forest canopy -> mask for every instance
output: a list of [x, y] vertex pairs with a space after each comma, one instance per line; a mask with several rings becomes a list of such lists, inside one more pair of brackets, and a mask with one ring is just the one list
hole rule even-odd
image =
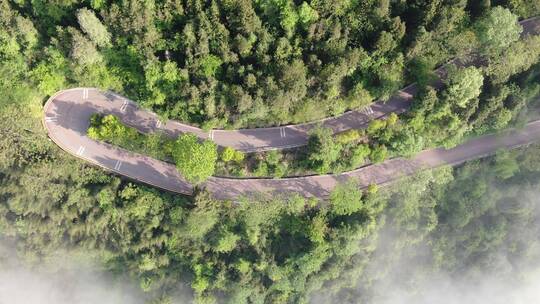
[[[486, 51], [493, 52], [503, 49], [515, 39], [517, 16], [533, 16], [540, 10], [532, 1], [491, 1], [495, 9], [485, 16], [489, 3], [462, 0], [449, 3], [441, 1], [408, 4], [402, 1], [293, 1], [289, 0], [241, 1], [94, 1], [80, 3], [75, 1], [34, 2], [3, 0], [1, 10], [3, 27], [0, 42], [4, 70], [19, 66], [18, 71], [11, 76], [29, 75], [41, 94], [49, 95], [75, 83], [115, 90], [168, 118], [194, 123], [208, 128], [230, 126], [237, 127], [271, 125], [312, 120], [366, 105], [377, 99], [386, 99], [401, 86], [421, 75], [419, 67], [430, 69], [454, 56], [469, 52], [479, 38], [484, 43]], [[505, 5], [510, 11], [495, 5]]]
[[[428, 146], [455, 146], [466, 136], [489, 132], [524, 122], [539, 90], [540, 39], [535, 36], [518, 40], [520, 31], [514, 21], [540, 14], [540, 5], [535, 0], [449, 1], [324, 1], [263, 0], [259, 1], [177, 0], [148, 1], [0, 0], [0, 216], [0, 236], [14, 240], [18, 253], [35, 266], [60, 250], [82, 252], [85, 259], [93, 260], [112, 273], [124, 273], [137, 282], [152, 303], [171, 303], [179, 285], [189, 286], [191, 296], [199, 303], [305, 303], [315, 295], [320, 302], [356, 303], [379, 299], [373, 283], [391, 272], [392, 260], [425, 261], [398, 285], [415, 292], [416, 282], [441, 270], [453, 277], [475, 278], [482, 270], [512, 279], [521, 278], [539, 256], [537, 191], [540, 186], [539, 147], [499, 155], [462, 166], [421, 173], [390, 188], [359, 190], [352, 181], [335, 189], [328, 203], [295, 195], [246, 199], [238, 204], [216, 200], [201, 190], [193, 197], [181, 196], [122, 179], [69, 156], [49, 141], [41, 124], [43, 101], [59, 90], [71, 87], [95, 87], [117, 91], [164, 117], [212, 128], [272, 125], [313, 120], [386, 99], [405, 83], [417, 81], [421, 86], [410, 113], [374, 121], [365, 131], [353, 130], [333, 136], [325, 129], [312, 132], [305, 163], [315, 172], [336, 171], [384, 160], [388, 155], [411, 155]], [[93, 123], [112, 127], [92, 130], [95, 139], [110, 139], [162, 158], [175, 147], [163, 147], [159, 135], [138, 143], [139, 134], [111, 117]], [[455, 57], [464, 58], [481, 48], [482, 66], [449, 70], [449, 78], [438, 87], [430, 86], [433, 68]], [[207, 160], [234, 164], [250, 158], [236, 151], [224, 149], [218, 157], [214, 146], [183, 138], [176, 143], [184, 150], [202, 151]], [[260, 175], [282, 176], [288, 172], [284, 155], [272, 150], [257, 166]], [[214, 168], [199, 168], [181, 153], [182, 170], [193, 170], [193, 181], [205, 178]], [[388, 231], [397, 238], [383, 247], [381, 231]]]

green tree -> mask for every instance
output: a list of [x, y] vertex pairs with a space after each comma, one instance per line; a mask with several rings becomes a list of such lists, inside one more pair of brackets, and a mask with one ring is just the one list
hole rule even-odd
[[241, 238], [237, 235], [229, 231], [227, 231], [221, 235], [216, 246], [216, 251], [219, 252], [226, 253], [231, 251], [236, 247], [237, 243], [240, 239]]
[[350, 180], [345, 183], [339, 184], [334, 188], [330, 194], [331, 212], [336, 215], [350, 215], [362, 209], [362, 193], [359, 189], [358, 183], [353, 180]]
[[241, 151], [238, 151], [231, 147], [225, 147], [221, 153], [221, 160], [225, 162], [236, 161], [234, 162], [241, 163], [245, 156]]
[[388, 155], [387, 149], [385, 145], [377, 145], [372, 148], [369, 156], [370, 160], [374, 163], [380, 163], [384, 161], [387, 157], [387, 153]]
[[523, 29], [518, 22], [518, 16], [514, 15], [510, 10], [499, 6], [496, 6], [489, 10], [483, 18], [477, 22], [476, 27], [475, 26], [477, 36], [485, 53], [490, 54], [498, 54], [512, 43], [518, 40]]
[[509, 152], [505, 152], [501, 151], [494, 157], [494, 166], [493, 166], [496, 176], [501, 179], [507, 179], [515, 175], [520, 169], [519, 163], [517, 162], [516, 157]]
[[338, 159], [343, 146], [335, 141], [332, 130], [328, 128], [317, 128], [312, 131], [308, 140], [308, 160], [310, 168], [311, 168], [319, 173], [326, 173], [330, 171], [332, 166]]
[[93, 42], [100, 47], [107, 47], [111, 46], [111, 34], [107, 30], [107, 29], [96, 16], [93, 11], [85, 8], [77, 10], [77, 19], [82, 30], [84, 32], [88, 35]]
[[219, 57], [210, 54], [203, 58], [199, 61], [199, 74], [207, 78], [214, 77], [222, 63], [222, 61]]
[[509, 0], [508, 2], [510, 7], [513, 12], [520, 16], [525, 18], [530, 17], [536, 16], [540, 14], [540, 2], [528, 0]]
[[409, 128], [404, 128], [397, 132], [390, 142], [391, 149], [395, 151], [398, 155], [407, 157], [412, 156], [417, 153], [421, 151], [425, 146], [424, 138], [421, 135]]
[[483, 77], [480, 71], [474, 67], [469, 67], [465, 68], [450, 68], [446, 82], [447, 87], [445, 91], [445, 96], [450, 103], [462, 108], [466, 107], [472, 99], [476, 98], [480, 95], [483, 82]]
[[307, 25], [315, 21], [319, 18], [318, 13], [318, 12], [311, 7], [307, 2], [302, 2], [298, 10], [298, 15], [299, 19], [302, 24]]
[[179, 172], [189, 181], [196, 184], [203, 182], [214, 173], [216, 163], [218, 155], [216, 146], [213, 142], [206, 140], [201, 143], [195, 135], [191, 134], [182, 134], [175, 143], [172, 154]]
[[500, 59], [491, 60], [489, 64], [486, 68], [486, 75], [489, 76], [491, 81], [498, 84], [507, 81], [511, 76], [529, 69], [535, 64], [537, 63], [540, 57], [540, 36], [529, 36], [524, 39], [516, 42], [502, 52]]
[[72, 45], [70, 55], [77, 64], [81, 66], [94, 65], [92, 64], [100, 63], [103, 59], [101, 55], [97, 50], [95, 44], [84, 36], [78, 31], [73, 28], [71, 32], [72, 37], [71, 41]]

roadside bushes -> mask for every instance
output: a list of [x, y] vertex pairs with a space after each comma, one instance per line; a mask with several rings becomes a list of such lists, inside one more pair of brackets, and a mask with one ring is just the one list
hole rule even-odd
[[215, 165], [218, 157], [217, 148], [215, 144], [209, 140], [205, 140], [201, 143], [195, 135], [191, 134], [183, 134], [175, 141], [172, 155], [178, 170], [183, 176], [187, 180], [195, 184], [201, 183], [213, 175], [215, 169]]
[[340, 156], [343, 146], [334, 140], [334, 136], [332, 130], [327, 128], [315, 128], [309, 136], [307, 151], [308, 149], [308, 155], [307, 162], [309, 163], [309, 167], [318, 173], [322, 174], [331, 171], [331, 166], [337, 161]]
[[105, 141], [112, 144], [117, 145], [131, 149], [134, 149], [142, 144], [144, 140], [143, 136], [135, 129], [122, 124], [116, 116], [110, 115], [103, 116], [98, 114], [93, 114], [90, 119], [90, 126], [87, 132], [88, 137], [92, 138], [92, 139]]
[[124, 125], [115, 115], [107, 115], [93, 114], [90, 119], [90, 126], [87, 132], [88, 137], [97, 140], [103, 141], [126, 149], [135, 152], [147, 155], [160, 160], [170, 160], [173, 146], [173, 142], [161, 133], [157, 133], [143, 134], [139, 132], [134, 128]]
[[244, 159], [245, 158], [245, 154], [230, 147], [225, 147], [222, 152], [221, 155], [221, 160], [226, 163], [232, 162], [241, 163]]
[[[195, 184], [201, 183], [213, 174], [215, 170], [215, 165], [218, 158], [217, 146], [212, 142], [207, 140], [200, 142], [198, 138], [192, 134], [183, 134], [177, 140], [173, 140], [160, 133], [143, 134], [132, 128], [125, 125], [115, 115], [107, 115], [93, 114], [90, 120], [90, 125], [87, 134], [90, 138], [103, 141], [129, 150], [135, 152], [148, 155], [154, 158], [166, 161], [174, 161], [177, 168], [185, 179]], [[240, 163], [243, 159], [243, 154], [238, 151], [226, 149], [221, 158], [230, 161], [234, 160]]]

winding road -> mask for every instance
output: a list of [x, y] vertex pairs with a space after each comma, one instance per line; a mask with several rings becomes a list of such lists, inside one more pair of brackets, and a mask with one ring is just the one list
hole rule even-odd
[[[161, 122], [157, 115], [144, 109], [140, 109], [135, 102], [112, 92], [106, 92], [93, 88], [76, 88], [61, 91], [50, 97], [44, 107], [43, 123], [50, 137], [60, 148], [77, 157], [108, 170], [134, 180], [177, 193], [192, 194], [193, 186], [178, 173], [174, 165], [101, 142], [95, 141], [86, 136], [90, 116], [94, 113], [113, 114], [117, 116], [125, 123], [145, 133], [160, 130], [171, 136], [177, 136], [181, 133], [190, 132], [203, 139], [210, 139], [220, 146], [230, 146], [246, 152], [280, 149], [305, 145], [308, 137], [308, 131], [319, 124], [332, 129], [337, 132], [355, 128], [365, 128], [372, 119], [383, 117], [393, 112], [401, 113], [407, 111], [417, 90], [416, 85], [412, 84], [401, 90], [387, 102], [378, 102], [363, 110], [346, 112], [342, 115], [317, 122], [279, 127], [236, 130], [214, 130], [207, 132], [195, 127], [173, 121]], [[241, 196], [257, 195], [258, 193], [295, 192], [307, 197], [327, 197], [336, 184], [352, 178], [357, 179], [362, 188], [370, 184], [384, 184], [423, 169], [456, 164], [491, 154], [500, 149], [514, 148], [540, 140], [540, 121], [532, 121], [520, 130], [510, 130], [500, 134], [479, 137], [450, 150], [438, 149], [426, 150], [409, 159], [398, 158], [389, 160], [381, 164], [372, 165], [341, 174], [277, 179], [247, 179], [212, 177], [203, 184], [216, 198], [236, 200]], [[524, 35], [540, 33], [538, 17], [520, 22], [524, 28]], [[444, 68], [436, 71], [441, 76], [444, 72]]]

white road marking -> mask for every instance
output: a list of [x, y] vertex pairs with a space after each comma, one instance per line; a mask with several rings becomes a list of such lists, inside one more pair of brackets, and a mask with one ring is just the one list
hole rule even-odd
[[157, 120], [156, 124], [156, 128], [160, 128], [162, 124], [163, 123], [159, 120]]
[[46, 117], [45, 120], [47, 122], [55, 122], [57, 121], [57, 117]]
[[214, 130], [210, 130], [209, 133], [209, 137], [212, 141], [214, 138]]
[[114, 167], [115, 170], [119, 170], [122, 164], [123, 163], [119, 160], [118, 159]]
[[81, 156], [84, 152], [85, 151], [85, 147], [84, 146], [80, 146], [80, 147], [77, 152], [77, 155]]
[[85, 88], [83, 90], [83, 100], [89, 99], [88, 98], [88, 90], [89, 89]]
[[128, 101], [126, 100], [125, 99], [120, 109], [120, 111], [124, 112], [126, 109], [128, 105]]
[[368, 106], [363, 108], [359, 111], [362, 113], [366, 115], [369, 115], [374, 113], [371, 107], [372, 106]]
[[285, 128], [286, 127], [281, 127], [280, 130], [280, 134], [282, 138], [286, 137]]

